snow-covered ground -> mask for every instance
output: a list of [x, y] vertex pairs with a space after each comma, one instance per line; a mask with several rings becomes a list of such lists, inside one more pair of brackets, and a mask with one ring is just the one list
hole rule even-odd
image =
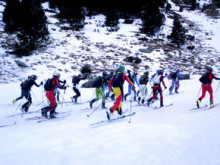
[[[37, 51], [30, 57], [17, 58], [13, 55], [6, 54], [4, 46], [0, 47], [0, 65], [1, 69], [0, 86], [0, 126], [16, 123], [16, 125], [5, 127], [0, 127], [0, 165], [47, 165], [51, 164], [56, 165], [86, 165], [91, 164], [104, 165], [119, 165], [123, 164], [130, 165], [136, 164], [141, 165], [220, 165], [219, 155], [220, 151], [220, 133], [219, 129], [220, 104], [208, 111], [200, 110], [188, 111], [196, 106], [196, 101], [201, 93], [200, 89], [201, 85], [198, 80], [201, 75], [191, 75], [191, 79], [182, 81], [179, 91], [184, 91], [177, 95], [168, 95], [168, 89], [164, 91], [164, 104], [167, 105], [173, 102], [173, 106], [154, 110], [148, 107], [136, 106], [136, 102], [123, 101], [123, 110], [128, 110], [127, 114], [137, 112], [134, 116], [113, 122], [92, 126], [90, 124], [106, 119], [105, 110], [99, 109], [92, 114], [93, 110], [81, 110], [90, 106], [88, 101], [95, 97], [95, 89], [81, 89], [82, 95], [78, 102], [88, 102], [82, 104], [63, 103], [58, 105], [57, 112], [66, 112], [70, 111], [70, 115], [61, 120], [52, 120], [40, 123], [26, 119], [35, 116], [41, 116], [40, 112], [22, 116], [6, 117], [20, 112], [19, 107], [25, 100], [18, 101], [15, 105], [11, 104], [13, 99], [20, 96], [20, 81], [30, 75], [34, 74], [38, 76], [37, 82], [44, 81], [56, 71], [61, 72], [61, 80], [66, 79], [69, 86], [65, 93], [61, 90], [61, 101], [68, 102], [73, 94], [71, 80], [73, 74], [78, 74], [82, 64], [92, 64], [93, 73], [99, 74], [99, 70], [113, 70], [122, 63], [128, 69], [135, 69], [132, 65], [122, 60], [127, 56], [134, 54], [143, 48], [156, 48], [152, 53], [139, 53], [143, 63], [138, 65], [140, 73], [146, 70], [147, 66], [151, 75], [161, 67], [168, 73], [178, 67], [186, 73], [198, 73], [193, 64], [185, 66], [187, 62], [179, 61], [183, 58], [195, 60], [199, 64], [209, 64], [213, 66], [215, 75], [220, 77], [219, 48], [219, 19], [211, 19], [197, 11], [184, 11], [180, 13], [185, 19], [185, 24], [190, 30], [190, 34], [196, 35], [196, 50], [191, 52], [187, 49], [179, 50], [169, 50], [171, 58], [167, 61], [164, 51], [168, 47], [159, 44], [166, 44], [166, 39], [157, 41], [150, 39], [146, 42], [140, 42], [137, 36], [146, 38], [137, 32], [139, 28], [140, 20], [135, 20], [133, 24], [126, 25], [120, 20], [119, 31], [113, 33], [107, 32], [106, 27], [101, 26], [105, 18], [102, 14], [86, 19], [87, 25], [79, 32], [61, 30], [58, 20], [52, 17], [54, 13], [47, 12], [50, 33], [52, 42], [45, 51]], [[36, 111], [47, 105], [42, 87], [33, 87], [31, 92], [33, 101], [29, 112]], [[7, 34], [3, 32], [4, 25], [1, 21], [5, 3], [1, 1], [0, 8], [0, 44], [5, 44]], [[214, 103], [220, 103], [219, 81], [214, 80], [212, 85], [214, 93]], [[170, 34], [172, 26], [172, 19], [166, 17], [166, 23], [161, 34]], [[25, 62], [30, 66], [27, 68], [21, 68], [16, 65], [15, 60]], [[200, 105], [209, 105], [209, 95], [207, 95]], [[107, 101], [105, 105], [109, 108], [113, 105], [113, 101]], [[166, 78], [165, 82], [168, 88], [171, 84]], [[177, 7], [170, 2], [173, 6], [174, 10], [179, 11]], [[102, 102], [99, 100], [94, 106], [98, 106]], [[160, 102], [156, 101], [153, 106], [158, 106]], [[127, 92], [127, 83], [125, 83], [125, 92]], [[148, 85], [149, 94], [152, 90]], [[44, 8], [48, 7], [46, 2]], [[208, 4], [209, 0], [204, 1]]]
[[[61, 120], [52, 120], [45, 122], [39, 123], [33, 120], [25, 120], [33, 116], [40, 116], [40, 113], [30, 114], [22, 116], [6, 117], [13, 114], [19, 113], [18, 107], [23, 100], [12, 105], [12, 100], [20, 95], [20, 88], [18, 83], [1, 84], [0, 89], [1, 93], [0, 98], [0, 125], [3, 125], [17, 122], [17, 124], [12, 126], [0, 128], [0, 165], [38, 165], [40, 164], [47, 165], [51, 164], [56, 165], [73, 165], [71, 164], [82, 165], [94, 164], [103, 165], [120, 165], [122, 164], [131, 165], [135, 164], [142, 165], [152, 164], [157, 165], [220, 165], [220, 141], [219, 143], [220, 133], [219, 129], [220, 123], [220, 104], [208, 111], [200, 110], [189, 111], [191, 108], [196, 107], [196, 101], [200, 87], [198, 77], [193, 77], [189, 80], [181, 81], [181, 86], [179, 90], [184, 92], [176, 95], [168, 95], [168, 90], [164, 90], [164, 104], [173, 103], [173, 106], [154, 110], [148, 107], [136, 106], [137, 102], [132, 102], [132, 104], [128, 101], [123, 102], [123, 110], [128, 109], [127, 115], [131, 112], [136, 112], [135, 116], [109, 123], [92, 126], [90, 124], [106, 119], [106, 115], [105, 110], [98, 109], [90, 117], [86, 117], [94, 110], [80, 110], [89, 107], [89, 103], [75, 105], [70, 103], [59, 104], [57, 108], [57, 112], [65, 112], [70, 111], [71, 115]], [[33, 87], [31, 92], [33, 101], [30, 111], [35, 111], [45, 106], [46, 103], [38, 105], [42, 100], [42, 88]], [[83, 102], [90, 100], [94, 97], [94, 89], [81, 89], [82, 96], [78, 101]], [[214, 97], [215, 103], [220, 102], [220, 89], [215, 93], [220, 81], [214, 81], [213, 84]], [[68, 88], [65, 94], [61, 90], [61, 100], [68, 101], [73, 94], [72, 89]], [[201, 105], [209, 104], [209, 95], [207, 94], [206, 98], [202, 101]], [[113, 101], [107, 101], [106, 105], [109, 109], [113, 104]], [[165, 80], [166, 85], [169, 87], [169, 81]], [[153, 104], [159, 106], [159, 100]], [[149, 93], [152, 91], [149, 86]], [[127, 87], [127, 83], [125, 83], [125, 88]], [[40, 78], [37, 82], [41, 82]], [[113, 116], [117, 117], [117, 113]], [[95, 106], [102, 102], [100, 101]]]

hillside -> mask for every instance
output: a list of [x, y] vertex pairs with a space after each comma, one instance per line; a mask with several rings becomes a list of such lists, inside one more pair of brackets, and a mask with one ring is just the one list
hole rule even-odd
[[[43, 4], [48, 18], [50, 35], [50, 43], [46, 49], [35, 51], [31, 57], [26, 57], [18, 58], [12, 54], [8, 54], [7, 51], [10, 51], [10, 44], [15, 40], [14, 36], [9, 35], [3, 31], [4, 25], [0, 19], [0, 28], [1, 38], [0, 42], [1, 48], [0, 47], [1, 63], [2, 67], [1, 72], [1, 82], [8, 82], [12, 81], [16, 82], [24, 78], [29, 74], [37, 73], [44, 77], [48, 77], [56, 70], [66, 77], [72, 76], [75, 72], [79, 72], [80, 68], [85, 64], [91, 64], [93, 73], [98, 73], [103, 70], [114, 70], [118, 65], [123, 64], [127, 68], [141, 72], [145, 70], [153, 72], [159, 68], [165, 69], [166, 73], [179, 68], [183, 72], [191, 74], [197, 74], [203, 72], [205, 66], [210, 65], [214, 67], [216, 72], [219, 72], [219, 49], [218, 45], [219, 37], [219, 28], [220, 26], [219, 19], [213, 19], [208, 17], [203, 13], [198, 10], [189, 12], [189, 11], [178, 12], [179, 8], [170, 2], [174, 11], [181, 15], [185, 26], [188, 30], [188, 34], [195, 35], [195, 40], [187, 42], [182, 48], [177, 48], [170, 46], [170, 42], [165, 38], [171, 33], [172, 23], [171, 15], [166, 15], [166, 22], [161, 31], [157, 36], [150, 38], [145, 35], [140, 33], [139, 29], [141, 21], [136, 19], [133, 24], [124, 24], [121, 18], [118, 32], [108, 32], [106, 27], [103, 26], [105, 15], [97, 15], [90, 18], [86, 18], [86, 26], [80, 31], [65, 30], [65, 24], [60, 24], [58, 20], [54, 16], [57, 12], [49, 9], [47, 3]], [[137, 56], [143, 61], [139, 65], [123, 61], [129, 56]], [[4, 2], [1, 1], [0, 10], [1, 15], [4, 10]], [[17, 61], [25, 63], [27, 67], [19, 67]], [[38, 73], [38, 70], [46, 70], [47, 72], [42, 72]], [[193, 46], [193, 50], [189, 49]]]

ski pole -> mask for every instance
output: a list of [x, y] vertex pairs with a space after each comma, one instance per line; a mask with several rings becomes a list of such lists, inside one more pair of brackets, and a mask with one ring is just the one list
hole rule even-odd
[[102, 103], [102, 101], [89, 115], [86, 116], [89, 117], [99, 108]]
[[132, 94], [132, 90], [131, 92], [131, 97], [130, 108], [130, 112], [129, 123], [131, 123], [131, 117], [132, 105], [132, 97], [133, 99]]
[[197, 97], [198, 99], [202, 86], [202, 84], [201, 86], [198, 93]]
[[38, 103], [39, 103], [39, 101], [33, 91], [31, 91], [32, 94]]
[[220, 81], [215, 92], [214, 97], [216, 95], [220, 84]]

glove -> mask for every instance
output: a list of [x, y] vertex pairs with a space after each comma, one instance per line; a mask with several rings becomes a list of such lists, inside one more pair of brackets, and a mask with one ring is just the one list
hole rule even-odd
[[128, 73], [130, 73], [130, 70], [127, 70]]
[[67, 88], [65, 85], [64, 90]]
[[66, 80], [64, 80], [64, 85], [66, 82]]
[[167, 89], [167, 87], [164, 88]]
[[43, 81], [42, 80], [40, 84], [43, 85]]

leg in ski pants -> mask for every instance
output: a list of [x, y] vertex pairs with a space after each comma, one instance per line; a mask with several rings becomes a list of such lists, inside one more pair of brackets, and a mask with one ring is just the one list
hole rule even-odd
[[105, 103], [105, 98], [103, 90], [100, 88], [96, 88], [96, 100], [99, 100], [100, 94], [102, 98], [102, 103]]
[[207, 90], [209, 92], [210, 96], [210, 102], [213, 101], [213, 91], [211, 85], [212, 84], [204, 85], [203, 83], [202, 88], [202, 95], [199, 99], [200, 101], [205, 97]]
[[160, 95], [160, 99], [161, 103], [163, 102], [163, 98], [162, 91], [160, 85], [157, 85], [157, 84], [153, 86], [153, 96], [148, 100], [150, 101], [156, 98], [157, 94], [157, 90], [158, 91]]
[[122, 95], [121, 88], [119, 87], [115, 87], [114, 86], [113, 91], [116, 97], [116, 101], [114, 105], [110, 108], [112, 111], [117, 110], [120, 112], [121, 110], [122, 99]]
[[22, 94], [28, 101], [22, 105], [22, 110], [23, 108], [25, 112], [27, 112], [29, 108], [32, 103], [32, 99], [31, 96], [30, 91], [22, 90]]
[[146, 97], [148, 92], [147, 89], [147, 85], [143, 84], [140, 84], [140, 90], [141, 96], [139, 96], [143, 99], [145, 99], [145, 97]]
[[54, 113], [57, 106], [54, 94], [54, 91], [48, 91], [47, 93], [46, 91], [46, 96], [50, 103], [50, 106], [46, 107], [45, 106], [45, 110], [48, 112], [49, 110], [51, 114]]

